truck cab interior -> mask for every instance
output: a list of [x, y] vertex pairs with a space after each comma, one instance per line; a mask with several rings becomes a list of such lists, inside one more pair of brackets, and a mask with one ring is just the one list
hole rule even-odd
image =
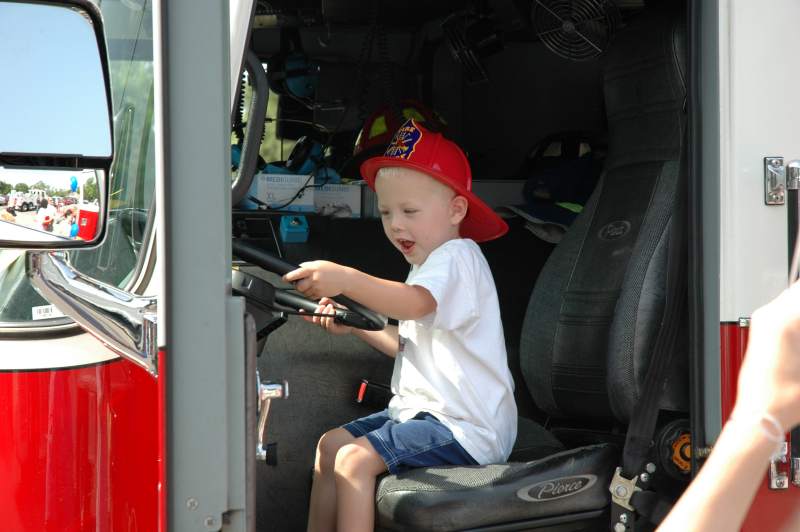
[[[629, 427], [649, 386], [660, 388], [643, 471], [630, 472], [664, 509], [684, 488], [690, 473], [688, 331], [686, 300], [670, 296], [687, 288], [686, 273], [675, 264], [686, 263], [687, 116], [687, 5], [679, 0], [496, 0], [405, 2], [354, 0], [271, 1], [257, 1], [249, 48], [266, 78], [267, 93], [252, 69], [243, 81], [234, 116], [235, 173], [249, 164], [260, 172], [296, 173], [311, 161], [308, 186], [359, 180], [358, 163], [386, 147], [370, 140], [390, 129], [403, 113], [420, 114], [463, 148], [471, 164], [475, 193], [504, 216], [511, 230], [503, 237], [480, 245], [495, 278], [519, 415], [517, 442], [508, 463], [469, 467], [424, 468], [380, 478], [376, 495], [376, 527], [382, 530], [604, 530], [629, 523], [614, 511], [609, 487], [622, 460]], [[258, 464], [258, 530], [302, 530], [305, 526], [316, 442], [325, 431], [384, 407], [394, 361], [351, 336], [332, 336], [296, 317], [261, 312], [260, 378], [290, 383], [291, 395], [271, 405], [266, 433], [270, 460]], [[409, 266], [386, 239], [365, 190], [359, 218], [306, 213], [308, 232], [305, 242], [286, 242], [279, 234], [280, 219], [292, 205], [268, 208], [234, 183], [234, 239], [293, 263], [317, 259], [332, 260], [384, 278], [405, 281]], [[241, 255], [234, 258], [235, 267], [281, 288], [291, 288]], [[266, 104], [264, 130], [252, 111], [259, 97]], [[250, 128], [257, 128], [258, 155], [246, 141]], [[656, 377], [649, 370], [661, 357], [668, 361]], [[364, 381], [367, 393], [356, 401]]]

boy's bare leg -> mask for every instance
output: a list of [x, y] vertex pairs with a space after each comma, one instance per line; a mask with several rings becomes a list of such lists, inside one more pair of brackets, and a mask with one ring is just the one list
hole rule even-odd
[[337, 428], [327, 432], [321, 437], [317, 447], [309, 509], [309, 515], [307, 528], [308, 532], [327, 532], [336, 530], [336, 489], [334, 473], [334, 466], [337, 453], [342, 446], [354, 442], [355, 438], [346, 430], [341, 428]]
[[354, 442], [344, 445], [337, 454], [334, 470], [335, 474], [337, 505], [336, 514], [337, 530], [341, 531], [356, 532], [361, 531], [372, 532], [374, 528], [374, 503], [376, 477], [387, 470], [386, 464], [378, 453], [374, 449], [366, 437], [358, 437]]

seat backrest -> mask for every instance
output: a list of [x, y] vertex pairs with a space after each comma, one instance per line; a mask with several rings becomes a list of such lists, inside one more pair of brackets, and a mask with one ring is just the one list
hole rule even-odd
[[[603, 174], [586, 207], [548, 259], [534, 287], [522, 329], [520, 356], [521, 370], [534, 400], [540, 408], [553, 417], [613, 417], [627, 423], [641, 391], [664, 309], [670, 221], [674, 208], [685, 122], [686, 88], [684, 6], [649, 8], [617, 35], [606, 56], [604, 70], [604, 90], [609, 133], [609, 149]], [[686, 395], [685, 379], [677, 378], [664, 399], [664, 408], [683, 409]]]

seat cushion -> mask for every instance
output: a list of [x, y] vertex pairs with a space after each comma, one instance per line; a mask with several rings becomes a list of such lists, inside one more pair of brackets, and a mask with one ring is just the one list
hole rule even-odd
[[379, 528], [385, 530], [441, 531], [459, 530], [502, 523], [510, 523], [603, 510], [610, 503], [608, 488], [618, 457], [618, 449], [612, 445], [600, 444], [562, 452], [534, 461], [467, 467], [456, 466], [416, 469], [397, 475], [388, 475], [382, 478], [378, 486], [376, 498], [376, 520]]

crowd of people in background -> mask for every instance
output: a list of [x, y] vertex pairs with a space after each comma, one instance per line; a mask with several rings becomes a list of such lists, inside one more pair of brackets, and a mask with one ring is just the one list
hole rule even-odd
[[[54, 200], [53, 198], [43, 197], [38, 202], [35, 218], [35, 228], [41, 230], [54, 233], [64, 237], [73, 237], [77, 234], [78, 208], [76, 204], [67, 204], [67, 202]], [[0, 221], [16, 223], [18, 215], [24, 201], [21, 197], [11, 197], [7, 206], [0, 213]]]

